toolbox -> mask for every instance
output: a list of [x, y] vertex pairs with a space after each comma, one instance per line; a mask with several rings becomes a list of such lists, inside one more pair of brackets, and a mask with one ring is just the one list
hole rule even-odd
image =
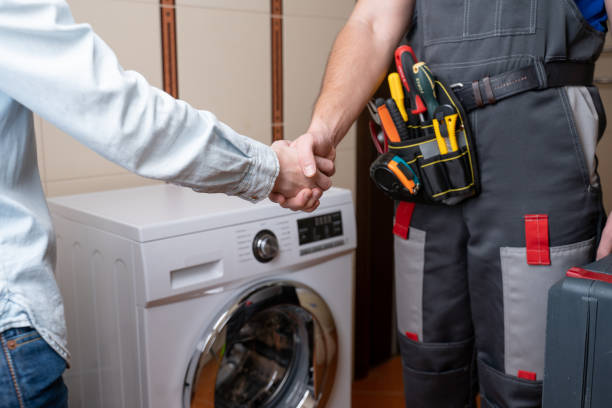
[[564, 278], [549, 290], [546, 347], [546, 361], [543, 385], [543, 408], [608, 408], [612, 406], [612, 255], [598, 261], [582, 267], [571, 268]]

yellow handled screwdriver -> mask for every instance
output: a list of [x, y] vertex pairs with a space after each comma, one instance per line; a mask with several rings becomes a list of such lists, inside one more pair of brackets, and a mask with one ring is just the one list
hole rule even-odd
[[403, 87], [400, 76], [396, 71], [388, 75], [388, 82], [392, 99], [394, 100], [400, 112], [404, 122], [408, 121], [408, 117], [404, 102], [405, 98], [403, 90]]

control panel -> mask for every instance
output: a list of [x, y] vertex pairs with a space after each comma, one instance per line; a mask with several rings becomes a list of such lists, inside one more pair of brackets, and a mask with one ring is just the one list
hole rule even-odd
[[353, 214], [351, 205], [344, 205], [330, 208], [325, 211], [318, 210], [315, 214], [294, 213], [281, 217], [264, 219], [246, 224], [242, 224], [235, 229], [235, 240], [237, 260], [240, 264], [250, 264], [256, 269], [249, 269], [250, 273], [260, 270], [254, 264], [263, 266], [269, 264], [275, 267], [313, 259], [321, 253], [322, 255], [341, 248], [354, 245], [354, 225], [352, 221]]

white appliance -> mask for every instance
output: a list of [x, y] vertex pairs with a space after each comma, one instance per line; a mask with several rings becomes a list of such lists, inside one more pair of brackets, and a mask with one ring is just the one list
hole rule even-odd
[[268, 201], [254, 204], [220, 194], [201, 194], [168, 184], [146, 187], [55, 198], [48, 200], [57, 235], [58, 257], [56, 275], [65, 303], [69, 345], [72, 355], [71, 367], [65, 375], [71, 408], [159, 407], [164, 408], [211, 407], [349, 408], [351, 404], [353, 305], [353, 254], [356, 244], [355, 217], [350, 191], [333, 188], [324, 194], [319, 208], [311, 214], [292, 212]]

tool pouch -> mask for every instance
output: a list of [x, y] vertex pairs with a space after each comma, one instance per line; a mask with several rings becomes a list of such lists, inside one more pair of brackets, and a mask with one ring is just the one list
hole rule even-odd
[[[447, 122], [444, 117], [436, 121], [420, 122], [414, 117], [403, 124], [408, 127], [409, 138], [396, 143], [389, 141], [389, 151], [379, 156], [370, 166], [370, 176], [378, 187], [393, 200], [453, 205], [478, 194], [480, 190], [479, 176], [473, 139], [467, 116], [451, 89], [437, 79], [435, 83], [436, 97], [440, 105], [448, 105], [446, 109], [452, 108], [453, 114], [458, 114], [453, 121]], [[446, 128], [453, 125], [454, 129]]]

